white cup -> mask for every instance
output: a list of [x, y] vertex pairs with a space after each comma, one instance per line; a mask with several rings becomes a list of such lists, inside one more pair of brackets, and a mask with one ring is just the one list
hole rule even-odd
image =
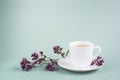
[[82, 67], [89, 66], [90, 65], [92, 61], [95, 56], [94, 54], [93, 56], [93, 51], [96, 49], [98, 49], [97, 55], [99, 55], [101, 52], [101, 47], [99, 46], [93, 46], [95, 45], [91, 42], [85, 41], [73, 41], [75, 42], [71, 42], [69, 45], [70, 49], [70, 53], [69, 57], [71, 64], [77, 67]]

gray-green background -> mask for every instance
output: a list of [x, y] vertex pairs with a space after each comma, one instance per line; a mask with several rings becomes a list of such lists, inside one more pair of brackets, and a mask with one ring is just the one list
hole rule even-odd
[[[120, 61], [119, 63], [120, 57], [120, 5], [120, 1], [118, 0], [0, 0], [0, 80], [44, 80], [56, 80], [54, 79], [61, 80], [114, 80], [119, 80], [120, 78], [119, 74], [120, 72]], [[26, 57], [30, 58], [31, 53], [35, 51], [38, 52], [39, 50], [43, 50], [46, 54], [52, 57], [58, 57], [58, 56], [52, 53], [52, 47], [55, 45], [60, 45], [65, 48], [63, 49], [65, 50], [69, 48], [68, 46], [69, 42], [74, 41], [76, 40], [85, 40], [94, 42], [96, 45], [100, 45], [102, 48], [102, 55], [105, 60], [105, 64], [104, 67], [99, 70], [93, 72], [83, 73], [79, 72], [79, 73], [72, 72], [61, 69], [59, 71], [51, 72], [45, 71], [44, 69], [40, 68], [33, 69], [33, 70], [29, 72], [25, 72], [21, 70], [19, 63], [24, 55], [24, 57]]]

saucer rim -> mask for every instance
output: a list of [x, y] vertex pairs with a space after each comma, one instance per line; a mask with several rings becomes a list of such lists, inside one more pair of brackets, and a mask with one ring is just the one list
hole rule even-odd
[[[72, 64], [68, 62], [68, 59], [59, 59], [57, 62], [60, 67], [65, 69], [68, 70], [72, 71], [83, 72], [96, 70], [102, 68], [104, 64], [100, 66], [92, 65], [91, 65], [84, 67], [79, 67], [79, 69], [75, 69], [76, 66], [73, 65], [72, 67], [74, 67], [72, 69], [68, 67], [65, 67], [65, 65], [61, 65], [60, 62], [60, 61], [64, 61], [72, 65]], [[88, 69], [84, 69], [82, 68], [87, 68], [88, 67], [92, 67]]]

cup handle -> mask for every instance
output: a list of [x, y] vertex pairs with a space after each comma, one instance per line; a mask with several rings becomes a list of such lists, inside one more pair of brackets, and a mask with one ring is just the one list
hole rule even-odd
[[94, 55], [93, 58], [94, 59], [101, 54], [101, 47], [99, 46], [94, 46], [93, 49], [94, 51], [97, 47], [98, 51], [97, 54]]

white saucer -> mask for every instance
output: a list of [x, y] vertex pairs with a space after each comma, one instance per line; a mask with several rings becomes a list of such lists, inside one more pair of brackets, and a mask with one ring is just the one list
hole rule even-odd
[[92, 65], [85, 67], [77, 67], [71, 64], [69, 60], [67, 59], [59, 59], [58, 61], [58, 65], [63, 68], [68, 70], [75, 71], [81, 71], [79, 72], [90, 71], [95, 70], [100, 68], [104, 66], [103, 65], [101, 66], [95, 66], [97, 65], [90, 66]]

